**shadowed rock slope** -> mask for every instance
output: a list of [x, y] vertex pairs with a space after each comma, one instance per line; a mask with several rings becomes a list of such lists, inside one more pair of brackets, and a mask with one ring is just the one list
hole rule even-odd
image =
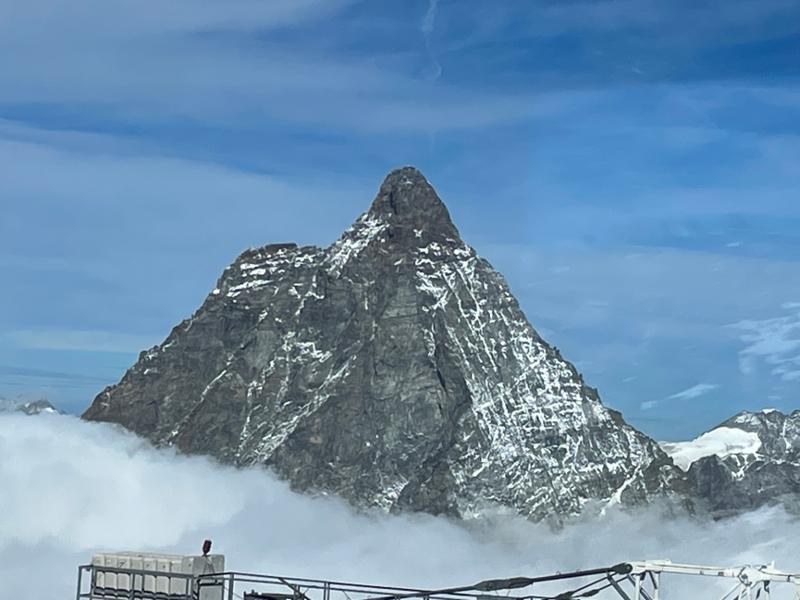
[[466, 518], [502, 508], [536, 519], [557, 518], [617, 503], [631, 505], [684, 492], [685, 478], [654, 441], [626, 424], [618, 413], [605, 407], [574, 367], [540, 337], [527, 320], [502, 276], [463, 242], [443, 203], [422, 175], [411, 167], [389, 173], [371, 207], [329, 248], [281, 244], [248, 250], [224, 271], [215, 288], [193, 316], [176, 327], [162, 344], [144, 353], [119, 383], [101, 392], [84, 415], [85, 419], [118, 423], [162, 446], [174, 446], [183, 452], [208, 454], [235, 465], [266, 464], [298, 490], [341, 495], [359, 506], [440, 513]]

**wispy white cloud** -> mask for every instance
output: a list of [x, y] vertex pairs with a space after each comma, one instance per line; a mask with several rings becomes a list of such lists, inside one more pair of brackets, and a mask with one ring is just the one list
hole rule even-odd
[[677, 393], [668, 396], [668, 399], [681, 400], [685, 400], [694, 399], [705, 395], [721, 387], [717, 384], [699, 383]]
[[751, 375], [762, 365], [767, 367], [772, 375], [784, 381], [800, 381], [800, 303], [794, 302], [783, 303], [782, 308], [791, 314], [764, 319], [752, 319], [740, 321], [728, 326], [739, 332], [740, 339], [746, 346], [739, 351], [739, 361], [741, 372], [746, 375]]
[[[177, 158], [123, 137], [75, 132], [53, 132], [0, 121], [0, 160], [8, 167], [0, 171], [0, 183], [17, 224], [45, 226], [55, 213], [63, 217], [59, 224], [70, 235], [50, 236], [44, 242], [65, 244], [49, 256], [51, 264], [81, 253], [81, 262], [72, 266], [101, 262], [130, 244], [140, 257], [166, 252], [170, 259], [159, 265], [149, 263], [148, 269], [176, 264], [178, 253], [195, 253], [216, 244], [228, 245], [226, 260], [230, 260], [245, 247], [285, 238], [287, 227], [293, 237], [303, 232], [308, 238], [294, 238], [301, 242], [320, 242], [336, 235], [360, 212], [372, 191], [369, 181], [356, 186], [348, 179], [333, 180], [318, 173], [306, 176], [276, 176], [195, 159]], [[10, 219], [0, 223], [1, 243], [6, 249], [2, 258], [5, 262], [22, 248], [9, 248], [14, 239], [30, 239], [30, 230], [20, 231]], [[331, 206], [340, 208], [342, 214], [331, 217]], [[34, 255], [37, 247], [25, 243], [25, 250]], [[287, 220], [295, 220], [296, 227], [288, 227]], [[140, 261], [125, 261], [135, 267]]]
[[[467, 129], [529, 117], [549, 100], [528, 94], [499, 94], [492, 91], [432, 85], [399, 69], [378, 68], [372, 59], [318, 50], [302, 43], [281, 45], [254, 42], [254, 35], [277, 28], [317, 21], [341, 9], [347, 2], [314, 0], [286, 3], [241, 2], [223, 10], [204, 0], [196, 9], [190, 2], [175, 2], [163, 20], [151, 16], [164, 13], [160, 4], [147, 0], [142, 3], [125, 2], [108, 5], [92, 1], [76, 11], [59, 2], [44, 10], [43, 3], [16, 8], [0, 24], [0, 54], [15, 57], [13, 61], [0, 62], [0, 77], [11, 83], [0, 90], [0, 103], [47, 103], [51, 99], [61, 105], [81, 106], [125, 122], [156, 122], [174, 118], [196, 119], [219, 125], [252, 127], [273, 120], [312, 125], [334, 131], [426, 133], [430, 130]], [[435, 5], [422, 26], [428, 41], [435, 17]], [[437, 79], [441, 70], [436, 60], [433, 80]]]
[[[86, 22], [85, 29], [97, 37], [135, 38], [144, 33], [169, 33], [173, 32], [194, 33], [216, 28], [234, 28], [245, 31], [274, 29], [324, 19], [348, 4], [352, 4], [352, 0], [295, 0], [291, 2], [264, 3], [257, 0], [242, 0], [223, 6], [211, 0], [174, 0], [167, 11], [142, 10], [145, 5], [134, 0], [122, 0], [111, 5], [101, 0], [88, 0], [77, 6], [65, 0], [33, 0], [22, 7], [5, 0], [0, 5], [3, 10], [3, 18], [0, 25], [5, 37], [31, 32], [45, 32], [49, 34], [78, 36], [78, 32], [51, 27], [54, 22]], [[94, 28], [98, 23], [105, 23], [105, 28]]]
[[431, 38], [434, 30], [437, 10], [439, 0], [429, 0], [428, 8], [423, 18], [421, 25], [421, 30], [425, 40], [426, 50], [431, 63], [431, 70], [428, 74], [428, 78], [432, 81], [438, 80], [442, 73], [442, 68], [432, 48]]
[[428, 7], [421, 24], [421, 30], [423, 34], [430, 35], [434, 29], [436, 16], [436, 12], [439, 0], [428, 0]]
[[671, 395], [663, 400], [651, 400], [645, 401], [640, 404], [640, 409], [644, 411], [651, 410], [670, 400], [689, 400], [698, 398], [707, 394], [719, 388], [718, 384], [699, 383], [679, 392]]
[[[756, 312], [767, 315], [774, 309], [775, 299], [800, 297], [800, 263], [790, 260], [766, 259], [678, 249], [637, 247], [601, 248], [596, 245], [562, 244], [549, 249], [521, 244], [478, 244], [478, 250], [506, 275], [533, 325], [552, 331], [547, 340], [557, 345], [567, 359], [583, 364], [586, 380], [599, 389], [604, 401], [619, 409], [635, 423], [637, 410], [653, 410], [657, 405], [670, 406], [667, 397], [682, 390], [674, 386], [678, 373], [687, 388], [697, 382], [725, 384], [725, 397], [702, 403], [703, 410], [695, 410], [690, 401], [683, 404], [691, 417], [674, 423], [640, 422], [642, 429], [659, 437], [695, 436], [744, 408], [758, 408], [768, 394], [769, 378], [756, 377], [741, 381], [737, 357], [741, 331], [726, 326]], [[599, 222], [603, 217], [588, 209], [588, 215], [576, 210], [572, 222], [547, 222], [550, 213], [533, 211], [537, 232], [541, 235], [571, 227], [582, 228], [583, 220]], [[783, 410], [791, 409], [791, 389], [773, 390], [782, 393], [787, 403], [777, 406]], [[551, 269], [554, 264], [570, 264], [570, 270], [556, 273]], [[621, 381], [630, 377], [637, 378], [622, 385]]]
[[[4, 194], [5, 219], [0, 220], [0, 269], [9, 285], [0, 297], [0, 349], [8, 354], [0, 359], [10, 363], [19, 350], [74, 350], [136, 353], [163, 339], [172, 327], [200, 304], [223, 269], [245, 248], [274, 241], [329, 244], [366, 206], [381, 175], [357, 189], [347, 178], [274, 176], [203, 161], [164, 155], [152, 148], [114, 136], [40, 130], [0, 121], [0, 186]], [[90, 374], [102, 368], [88, 363], [85, 369]]]
[[48, 370], [49, 369], [19, 367], [8, 365], [0, 365], [0, 377], [6, 378], [24, 378], [54, 381], [58, 383], [71, 382], [81, 384], [96, 385], [103, 383], [107, 383], [106, 380], [96, 377], [77, 373], [70, 373]]
[[[52, 205], [68, 199], [77, 204], [109, 204], [113, 199], [119, 210], [139, 211], [146, 204], [163, 204], [163, 200], [174, 203], [197, 204], [205, 198], [229, 198], [234, 202], [243, 198], [253, 199], [257, 197], [297, 199], [296, 188], [277, 178], [208, 162], [171, 157], [152, 152], [131, 152], [125, 146], [125, 141], [106, 137], [107, 147], [62, 147], [67, 144], [65, 134], [54, 133], [51, 138], [32, 141], [3, 138], [0, 128], [0, 158], [14, 166], [0, 172], [0, 183], [12, 201], [19, 202], [26, 198], [39, 202], [49, 201]], [[47, 178], [36, 176], [44, 168], [48, 174]]]
[[[488, 244], [477, 247], [508, 275], [514, 289], [523, 299], [530, 298], [532, 320], [558, 321], [563, 329], [589, 331], [613, 323], [614, 330], [624, 337], [632, 336], [638, 339], [683, 340], [688, 345], [703, 339], [725, 340], [729, 333], [724, 327], [754, 308], [767, 311], [774, 302], [772, 296], [763, 294], [765, 289], [789, 295], [800, 292], [800, 265], [796, 261], [720, 255], [715, 253], [671, 248], [625, 247], [615, 248], [599, 248], [593, 245], [562, 244], [550, 249], [521, 244]], [[603, 218], [588, 206], [586, 212], [576, 211], [561, 215], [554, 213], [536, 213], [537, 228], [543, 232], [571, 227], [580, 229]], [[553, 269], [554, 264], [569, 264], [569, 269]]]

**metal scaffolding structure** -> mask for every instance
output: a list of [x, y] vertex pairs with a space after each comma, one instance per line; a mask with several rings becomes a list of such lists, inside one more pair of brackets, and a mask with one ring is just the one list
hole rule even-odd
[[[626, 562], [609, 567], [532, 577], [486, 580], [470, 585], [438, 589], [413, 589], [237, 572], [213, 573], [191, 576], [138, 569], [123, 569], [94, 565], [79, 566], [76, 600], [567, 600], [588, 598], [634, 600], [756, 600], [800, 599], [800, 574], [777, 571], [772, 565], [757, 566], [719, 567], [680, 564], [659, 560]], [[111, 586], [97, 584], [109, 581], [111, 577], [126, 584]], [[720, 591], [720, 583], [725, 583], [724, 589]], [[682, 585], [673, 586], [679, 580]]]

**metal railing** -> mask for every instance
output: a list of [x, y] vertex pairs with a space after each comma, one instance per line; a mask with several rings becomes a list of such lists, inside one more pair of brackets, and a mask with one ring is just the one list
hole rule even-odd
[[[440, 590], [440, 591], [323, 580], [307, 579], [239, 572], [228, 572], [224, 573], [205, 575], [198, 578], [201, 583], [205, 581], [221, 582], [224, 590], [223, 600], [375, 600], [417, 598], [424, 600], [488, 600], [487, 596], [495, 597], [493, 594], [471, 593], [464, 591]], [[507, 600], [527, 600], [527, 597], [503, 596]]]
[[[733, 585], [720, 597], [726, 600], [765, 600], [780, 588], [800, 599], [800, 574], [781, 572], [770, 566], [713, 567], [676, 564], [666, 561], [642, 561], [625, 563], [603, 568], [533, 577], [523, 577], [482, 581], [472, 585], [431, 590], [308, 579], [240, 572], [225, 572], [199, 575], [88, 565], [79, 566], [77, 600], [570, 600], [582, 598], [613, 598], [627, 600], [658, 600], [663, 597], [662, 577], [687, 576], [701, 584], [700, 579]], [[692, 586], [691, 600], [721, 596], [707, 586]], [[115, 576], [114, 586], [107, 585], [109, 576]], [[512, 590], [523, 590], [525, 595], [512, 595]]]
[[[491, 589], [469, 591], [472, 587], [440, 590], [430, 590], [289, 577], [241, 572], [227, 572], [198, 575], [183, 574], [130, 568], [116, 568], [87, 564], [79, 567], [76, 600], [301, 600], [368, 600], [409, 599], [416, 598], [422, 600], [490, 600], [497, 596]], [[127, 577], [124, 581], [116, 580], [114, 586], [105, 585], [109, 575]], [[503, 600], [530, 600], [531, 596], [515, 596], [504, 594]], [[164, 591], [168, 585], [170, 591]]]

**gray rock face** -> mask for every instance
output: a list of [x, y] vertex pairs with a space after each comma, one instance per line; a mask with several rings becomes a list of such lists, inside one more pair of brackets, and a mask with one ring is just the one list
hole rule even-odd
[[419, 171], [407, 167], [389, 173], [371, 207], [329, 248], [272, 245], [244, 252], [224, 273], [196, 314], [173, 329], [164, 343], [144, 353], [119, 383], [101, 392], [83, 418], [118, 423], [160, 445], [175, 446], [183, 452], [209, 454], [234, 465], [266, 464], [298, 490], [340, 495], [361, 506], [440, 513], [466, 518], [500, 507], [535, 519], [558, 518], [613, 504], [639, 504], [656, 497], [682, 496], [686, 478], [651, 439], [627, 425], [619, 414], [607, 408], [574, 368], [530, 326], [502, 276], [462, 241], [444, 205]]
[[688, 473], [690, 483], [714, 515], [721, 517], [767, 505], [780, 504], [792, 512], [800, 513], [800, 410], [787, 415], [774, 410], [755, 413], [743, 412], [722, 423], [711, 432], [729, 429], [750, 433], [753, 441], [745, 451], [716, 454], [700, 458], [692, 463]]

